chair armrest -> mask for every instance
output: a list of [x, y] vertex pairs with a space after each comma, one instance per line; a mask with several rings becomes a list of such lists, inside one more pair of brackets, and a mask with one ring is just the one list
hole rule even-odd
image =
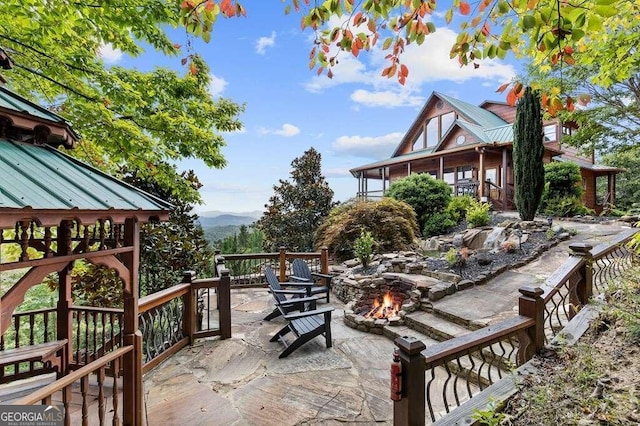
[[315, 284], [311, 282], [282, 282], [279, 284], [283, 287], [294, 287], [305, 288], [314, 286]]
[[284, 319], [290, 320], [302, 318], [310, 316], [322, 314], [334, 311], [336, 309], [333, 307], [325, 307], [323, 308], [317, 309], [315, 310], [307, 311], [284, 315]]
[[290, 276], [289, 279], [298, 282], [296, 281], [305, 282], [309, 282], [310, 280], [310, 279], [302, 277], [296, 276]]
[[306, 295], [307, 291], [303, 289], [299, 290], [292, 290], [283, 289], [281, 290], [270, 290], [272, 293], [277, 294], [281, 294], [302, 295]]
[[329, 274], [320, 273], [316, 272], [311, 272], [311, 275], [316, 277], [329, 279], [333, 278], [333, 275]]
[[314, 295], [309, 297], [293, 298], [285, 301], [279, 302], [278, 305], [285, 307], [302, 303], [313, 302], [317, 302], [318, 298], [317, 299]]

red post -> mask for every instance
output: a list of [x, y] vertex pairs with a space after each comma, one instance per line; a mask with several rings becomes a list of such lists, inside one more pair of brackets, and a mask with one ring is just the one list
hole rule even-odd
[[414, 337], [397, 337], [394, 342], [398, 349], [400, 361], [402, 366], [401, 371], [401, 395], [399, 400], [393, 402], [394, 420], [394, 426], [415, 425], [425, 425], [425, 359], [421, 352], [426, 348], [425, 344]]
[[328, 249], [326, 246], [321, 248], [321, 255], [320, 259], [321, 265], [321, 273], [326, 274], [330, 273], [329, 272], [328, 265], [329, 262]]
[[519, 363], [522, 364], [532, 358], [534, 354], [543, 348], [545, 343], [544, 324], [544, 312], [545, 302], [542, 296], [544, 292], [540, 287], [531, 287], [528, 286], [518, 289], [521, 294], [519, 298], [519, 314], [531, 318], [535, 320], [535, 324], [526, 331], [530, 341], [528, 345], [523, 345], [524, 342], [520, 342], [521, 344], [518, 354]]
[[287, 281], [286, 276], [286, 251], [285, 247], [281, 247], [280, 249], [279, 260], [279, 281], [281, 282], [285, 282]]

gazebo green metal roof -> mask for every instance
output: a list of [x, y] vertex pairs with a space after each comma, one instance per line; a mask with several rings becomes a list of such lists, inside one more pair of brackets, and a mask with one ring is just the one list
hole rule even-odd
[[1, 86], [0, 87], [0, 108], [3, 108], [21, 113], [60, 124], [69, 125], [69, 124], [64, 118], [38, 105], [33, 103], [9, 90]]
[[170, 210], [171, 204], [108, 175], [50, 146], [41, 146], [4, 139], [0, 140], [0, 209], [20, 209], [24, 208], [56, 210], [62, 209], [99, 210]]

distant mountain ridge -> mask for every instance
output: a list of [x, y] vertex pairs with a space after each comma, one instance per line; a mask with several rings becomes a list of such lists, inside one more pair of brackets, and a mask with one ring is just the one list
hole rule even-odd
[[262, 216], [263, 212], [259, 210], [244, 212], [233, 212], [213, 210], [214, 211], [196, 212], [201, 217], [213, 218], [218, 217], [224, 215], [238, 216], [242, 217], [244, 216], [253, 218], [257, 220]]
[[249, 225], [255, 222], [258, 218], [250, 216], [244, 216], [229, 214], [222, 214], [214, 217], [202, 216], [198, 217], [200, 223], [203, 228], [223, 226], [233, 225], [237, 226], [244, 225]]

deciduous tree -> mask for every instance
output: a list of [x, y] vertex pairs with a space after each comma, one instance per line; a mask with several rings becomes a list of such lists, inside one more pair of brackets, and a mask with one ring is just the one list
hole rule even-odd
[[274, 194], [265, 206], [266, 210], [257, 223], [258, 228], [264, 232], [264, 245], [267, 250], [274, 251], [281, 247], [285, 247], [289, 250], [310, 251], [314, 248], [314, 236], [317, 229], [335, 204], [332, 200], [334, 195], [321, 172], [321, 154], [312, 147], [301, 156], [292, 161], [291, 181], [280, 180], [278, 185], [274, 185]]
[[543, 139], [543, 126], [541, 105], [539, 95], [528, 87], [524, 90], [524, 95], [519, 101], [517, 105], [515, 122], [513, 126], [514, 137], [513, 144], [513, 161], [515, 184], [515, 201], [517, 209], [522, 220], [533, 220], [541, 199], [544, 189], [544, 173], [543, 156], [544, 152]]
[[[31, 0], [8, 0], [0, 3], [0, 46], [12, 57], [14, 68], [3, 73], [10, 88], [49, 108], [69, 120], [83, 138], [79, 148], [70, 152], [111, 173], [116, 173], [122, 165], [137, 171], [139, 175], [171, 189], [174, 194], [193, 202], [199, 200], [199, 195], [171, 164], [176, 160], [193, 157], [201, 159], [210, 167], [222, 167], [226, 164], [220, 150], [224, 143], [222, 132], [238, 130], [241, 126], [238, 117], [244, 107], [225, 99], [213, 100], [208, 92], [209, 70], [203, 60], [188, 48], [184, 49], [170, 40], [166, 30], [181, 23], [181, 10], [179, 2], [170, 0], [119, 0], [115, 2], [82, 2]], [[171, 56], [183, 55], [184, 73], [161, 69], [145, 72], [105, 64], [104, 54], [109, 50], [136, 57], [142, 53], [145, 45]]]

